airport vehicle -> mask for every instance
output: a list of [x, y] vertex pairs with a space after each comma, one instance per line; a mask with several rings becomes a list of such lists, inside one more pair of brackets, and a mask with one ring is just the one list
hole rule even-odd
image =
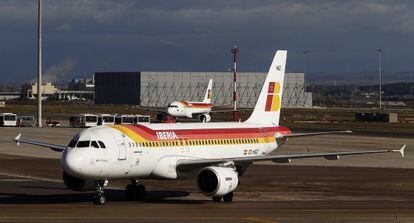
[[322, 157], [329, 160], [337, 160], [342, 156], [353, 155], [398, 152], [404, 157], [404, 146], [397, 150], [389, 149], [380, 150], [332, 152], [310, 152], [298, 154], [280, 155], [268, 155], [291, 138], [330, 134], [349, 133], [349, 131], [338, 131], [307, 133], [292, 133], [288, 128], [279, 125], [279, 121], [287, 51], [277, 51], [255, 107], [250, 117], [244, 122], [191, 123], [123, 125], [101, 126], [85, 129], [76, 134], [67, 146], [62, 146], [36, 141], [22, 139], [20, 133], [14, 140], [18, 144], [23, 143], [46, 147], [62, 153], [61, 162], [64, 171], [62, 179], [68, 188], [79, 191], [96, 190], [94, 204], [104, 204], [106, 200], [104, 189], [110, 179], [130, 179], [131, 183], [126, 186], [125, 193], [127, 199], [142, 199], [145, 195], [145, 186], [139, 183], [137, 179], [165, 179], [174, 180], [189, 177], [195, 178], [196, 182], [201, 193], [211, 197], [215, 201], [231, 202], [233, 198], [233, 192], [239, 184], [239, 177], [243, 175], [247, 168], [255, 162], [270, 161], [277, 163], [288, 163], [295, 159]]
[[20, 115], [18, 116], [17, 117], [17, 126], [20, 127], [28, 127], [35, 126], [36, 122], [36, 118], [32, 115]]
[[17, 115], [13, 113], [0, 113], [0, 126], [3, 127], [12, 127], [17, 126]]
[[73, 127], [92, 127], [97, 126], [98, 122], [98, 118], [97, 115], [91, 114], [78, 114], [80, 115], [71, 116], [70, 119], [70, 126]]
[[214, 80], [210, 79], [204, 97], [203, 101], [196, 102], [190, 101], [176, 101], [172, 102], [167, 105], [166, 110], [157, 110], [149, 108], [147, 109], [158, 112], [157, 116], [157, 120], [161, 122], [168, 123], [175, 123], [170, 121], [173, 120], [173, 118], [166, 117], [169, 116], [176, 118], [198, 118], [202, 122], [211, 122], [211, 113], [226, 112], [231, 112], [234, 110], [211, 110], [215, 106], [211, 103], [212, 95], [212, 91], [213, 81]]
[[101, 126], [102, 125], [111, 125], [115, 124], [115, 117], [114, 115], [106, 114], [101, 114], [99, 115], [98, 116], [98, 121], [97, 125]]
[[148, 115], [135, 115], [134, 120], [134, 124], [149, 123], [150, 123], [150, 116]]
[[134, 124], [134, 122], [135, 116], [133, 115], [116, 115], [115, 118], [115, 124]]
[[49, 127], [61, 127], [62, 125], [59, 121], [50, 119], [49, 118], [46, 122], [46, 126]]

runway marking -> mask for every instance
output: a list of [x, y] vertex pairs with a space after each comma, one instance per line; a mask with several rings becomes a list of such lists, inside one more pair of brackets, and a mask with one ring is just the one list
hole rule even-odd
[[55, 179], [40, 177], [32, 176], [28, 175], [16, 174], [12, 173], [0, 172], [0, 175], [5, 176], [12, 177], [23, 178], [33, 180], [44, 181], [58, 183], [64, 183], [62, 182], [64, 181]]
[[245, 220], [250, 222], [263, 223], [277, 223], [278, 221], [274, 219], [269, 218], [265, 218], [251, 217], [243, 217], [245, 218], [241, 218], [241, 220]]
[[26, 182], [33, 181], [35, 180], [29, 179], [0, 179], [0, 182]]

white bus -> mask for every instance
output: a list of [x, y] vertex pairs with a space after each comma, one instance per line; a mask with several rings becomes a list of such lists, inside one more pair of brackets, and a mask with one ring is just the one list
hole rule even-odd
[[115, 123], [118, 124], [134, 124], [134, 119], [135, 119], [134, 115], [117, 115], [115, 118]]
[[17, 116], [17, 126], [20, 127], [31, 127], [36, 125], [36, 118], [32, 115], [21, 115]]
[[115, 124], [115, 117], [114, 115], [106, 114], [102, 114], [98, 115], [98, 125], [111, 125]]
[[135, 115], [134, 119], [134, 123], [136, 124], [145, 123], [150, 123], [150, 116], [148, 115]]
[[0, 113], [0, 126], [4, 127], [9, 126], [17, 126], [17, 115], [12, 113]]
[[70, 126], [73, 127], [90, 127], [97, 126], [98, 122], [98, 118], [97, 115], [91, 114], [78, 114], [80, 115], [71, 116], [69, 122], [70, 120]]

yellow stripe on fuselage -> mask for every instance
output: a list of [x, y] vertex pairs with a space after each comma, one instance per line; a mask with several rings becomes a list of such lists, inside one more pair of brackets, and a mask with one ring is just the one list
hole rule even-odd
[[114, 128], [120, 131], [126, 135], [134, 141], [137, 142], [146, 142], [148, 141], [141, 136], [130, 129], [124, 126], [120, 125], [110, 125], [110, 127]]
[[[186, 146], [200, 146], [223, 145], [227, 145], [250, 144], [255, 144], [270, 143], [275, 141], [275, 137], [271, 137], [250, 138], [258, 140], [255, 142], [248, 142], [246, 143], [242, 141], [244, 139], [203, 139], [185, 140], [187, 139], [181, 140], [160, 140], [150, 141], [145, 139], [141, 136], [132, 130], [124, 126], [120, 125], [111, 125], [109, 126], [120, 131], [124, 134], [130, 138], [135, 142], [140, 143], [146, 143], [141, 146], [150, 147], [165, 147]], [[166, 142], [166, 146], [164, 146], [162, 142]], [[225, 143], [221, 143], [222, 141], [226, 141]]]

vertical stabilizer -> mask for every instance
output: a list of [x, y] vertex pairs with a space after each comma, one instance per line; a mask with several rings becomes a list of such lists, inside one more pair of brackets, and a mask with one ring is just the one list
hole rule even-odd
[[205, 103], [211, 103], [212, 91], [213, 81], [214, 80], [210, 79], [208, 85], [204, 98], [202, 102]]
[[251, 115], [248, 120], [245, 121], [248, 123], [253, 123], [269, 125], [279, 125], [279, 120], [280, 116], [283, 87], [287, 54], [287, 50], [278, 50], [276, 53], [263, 86], [261, 92], [257, 101], [254, 109]]

